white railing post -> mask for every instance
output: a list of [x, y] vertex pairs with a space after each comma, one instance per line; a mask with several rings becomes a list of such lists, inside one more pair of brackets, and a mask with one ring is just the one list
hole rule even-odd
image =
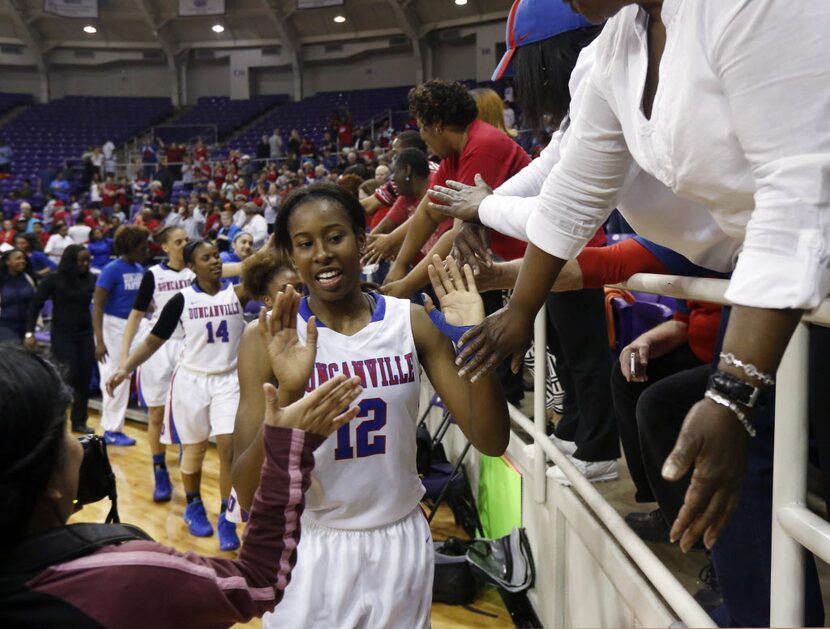
[[[547, 419], [546, 414], [546, 368], [547, 364], [546, 355], [546, 309], [544, 305], [537, 314], [534, 324], [534, 420], [535, 426], [543, 435], [545, 432]], [[533, 496], [536, 503], [543, 504], [546, 500], [546, 456], [542, 446], [538, 439], [534, 438]]]
[[779, 511], [790, 505], [806, 505], [808, 432], [808, 326], [800, 322], [787, 348], [777, 374], [775, 417], [771, 566], [770, 627], [803, 627], [804, 617], [804, 576], [806, 555], [802, 545], [786, 532], [779, 521]]

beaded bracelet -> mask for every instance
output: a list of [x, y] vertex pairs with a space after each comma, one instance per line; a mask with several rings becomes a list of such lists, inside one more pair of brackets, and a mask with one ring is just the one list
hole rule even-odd
[[708, 389], [705, 394], [705, 398], [709, 399], [718, 404], [732, 411], [751, 437], [756, 437], [756, 431], [747, 418], [745, 414], [736, 403]]
[[757, 367], [752, 364], [743, 362], [732, 354], [727, 352], [721, 352], [720, 357], [727, 365], [737, 367], [744, 371], [745, 374], [749, 376], [757, 379], [767, 386], [771, 386], [775, 384], [775, 380], [771, 375], [764, 373], [757, 369]]

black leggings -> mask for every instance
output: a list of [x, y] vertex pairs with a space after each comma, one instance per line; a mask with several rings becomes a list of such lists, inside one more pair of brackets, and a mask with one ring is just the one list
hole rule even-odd
[[71, 415], [72, 425], [83, 424], [87, 421], [87, 410], [90, 386], [90, 381], [95, 361], [95, 353], [93, 337], [91, 333], [77, 335], [73, 334], [52, 334], [51, 341], [52, 355], [54, 359], [63, 369], [64, 380], [73, 388], [73, 401]]

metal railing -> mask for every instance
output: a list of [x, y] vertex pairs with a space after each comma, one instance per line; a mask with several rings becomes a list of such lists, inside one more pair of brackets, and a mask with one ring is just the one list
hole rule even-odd
[[[807, 509], [808, 399], [808, 324], [830, 327], [830, 299], [815, 310], [804, 315], [789, 343], [778, 370], [776, 390], [773, 475], [770, 616], [770, 627], [798, 627], [804, 624], [805, 566], [805, 548], [826, 562], [830, 562], [830, 524]], [[729, 282], [721, 280], [642, 274], [637, 274], [618, 287], [637, 291], [722, 304], [729, 304], [723, 297]], [[563, 465], [563, 469], [570, 478], [571, 469]]]
[[531, 494], [538, 505], [546, 501], [547, 459], [556, 464], [571, 482], [573, 489], [634, 563], [657, 589], [664, 600], [687, 627], [717, 627], [715, 623], [647, 545], [635, 534], [616, 511], [597, 490], [577, 469], [546, 433], [545, 394], [546, 360], [537, 358], [546, 356], [546, 314], [544, 306], [537, 315], [534, 325], [534, 348], [536, 357], [534, 375], [534, 421], [529, 420], [516, 407], [510, 406], [510, 417], [532, 440], [534, 450]]

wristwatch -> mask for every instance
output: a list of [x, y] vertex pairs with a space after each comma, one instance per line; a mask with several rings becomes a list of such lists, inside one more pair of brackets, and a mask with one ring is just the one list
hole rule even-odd
[[25, 339], [33, 338], [34, 337], [34, 333], [30, 332], [26, 332], [24, 336]]
[[709, 390], [713, 391], [730, 400], [738, 403], [748, 408], [760, 408], [766, 404], [767, 398], [765, 391], [730, 374], [722, 371], [717, 371], [709, 377], [708, 386]]

